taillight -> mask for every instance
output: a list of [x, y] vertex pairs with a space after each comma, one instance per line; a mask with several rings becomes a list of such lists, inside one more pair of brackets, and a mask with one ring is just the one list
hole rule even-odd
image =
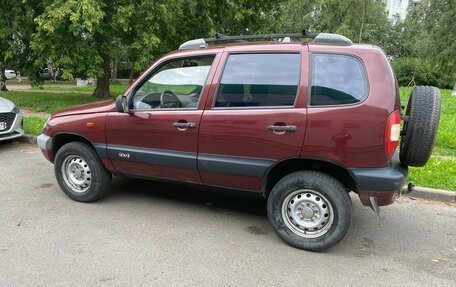
[[385, 136], [384, 140], [385, 144], [385, 152], [387, 157], [390, 158], [392, 157], [397, 147], [399, 139], [400, 139], [400, 112], [398, 111], [394, 111], [389, 115], [386, 126], [385, 132]]

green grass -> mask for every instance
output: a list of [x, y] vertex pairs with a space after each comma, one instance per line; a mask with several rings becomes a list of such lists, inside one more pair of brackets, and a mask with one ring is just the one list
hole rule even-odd
[[[95, 86], [91, 86], [79, 87], [72, 85], [66, 86], [44, 85], [40, 87], [32, 87], [32, 90], [45, 90], [56, 91], [87, 92], [92, 92], [95, 90]], [[117, 84], [111, 84], [110, 87], [110, 94], [114, 96], [117, 96], [124, 93], [127, 89], [129, 85]], [[60, 85], [60, 83], [57, 84]]]
[[456, 157], [447, 157], [433, 156], [430, 160], [425, 167], [419, 168], [415, 168], [413, 167], [409, 168], [409, 181], [413, 181], [416, 185], [443, 189], [456, 191]]
[[[434, 154], [438, 155], [451, 156], [456, 156], [456, 134], [455, 130], [456, 124], [456, 97], [451, 95], [451, 90], [441, 90], [442, 102], [442, 107], [440, 120], [438, 132], [434, 150]], [[405, 106], [407, 105], [409, 96], [413, 88], [400, 88], [401, 96], [401, 104]]]
[[37, 112], [53, 113], [62, 109], [93, 102], [99, 101], [104, 99], [95, 98], [88, 94], [66, 93], [41, 93], [21, 91], [17, 91], [13, 92], [0, 92], [0, 96], [8, 99], [12, 101], [20, 108], [25, 108]]
[[[416, 185], [437, 188], [452, 190], [456, 191], [456, 134], [455, 130], [456, 124], [456, 97], [451, 95], [452, 90], [440, 90], [442, 98], [442, 106], [438, 132], [436, 141], [433, 152], [433, 155], [425, 167], [417, 168], [410, 167], [409, 180], [414, 181]], [[406, 107], [412, 88], [400, 88], [401, 98], [401, 104]]]
[[24, 129], [26, 134], [39, 135], [47, 119], [38, 117], [25, 117], [24, 122]]

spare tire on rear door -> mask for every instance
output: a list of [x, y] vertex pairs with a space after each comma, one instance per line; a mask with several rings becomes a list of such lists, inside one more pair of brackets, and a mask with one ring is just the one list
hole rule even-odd
[[410, 96], [405, 115], [403, 128], [401, 133], [400, 154], [400, 160], [403, 165], [419, 167], [424, 166], [429, 160], [434, 144], [438, 127], [441, 105], [441, 99], [439, 90], [435, 87], [427, 86], [416, 86], [413, 90]]

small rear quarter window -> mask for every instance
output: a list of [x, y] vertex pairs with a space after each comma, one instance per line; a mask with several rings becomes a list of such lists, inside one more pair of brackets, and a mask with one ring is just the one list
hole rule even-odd
[[368, 85], [365, 70], [362, 62], [358, 59], [352, 56], [332, 54], [311, 54], [311, 96], [310, 105], [339, 105], [354, 104], [362, 101], [367, 97], [368, 91]]

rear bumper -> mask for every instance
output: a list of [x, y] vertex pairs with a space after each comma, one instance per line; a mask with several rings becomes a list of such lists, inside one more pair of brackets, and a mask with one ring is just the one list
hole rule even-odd
[[399, 192], [402, 188], [408, 176], [408, 167], [401, 166], [398, 152], [396, 152], [390, 162], [390, 166], [382, 168], [357, 168], [349, 169], [353, 176], [360, 199], [363, 205], [370, 206], [369, 197], [376, 197], [380, 206], [388, 205], [393, 203], [397, 197]]
[[42, 134], [37, 137], [37, 142], [38, 146], [41, 150], [46, 159], [47, 159], [51, 162], [53, 162], [54, 158], [54, 156], [52, 148], [52, 144], [53, 138], [44, 134]]

